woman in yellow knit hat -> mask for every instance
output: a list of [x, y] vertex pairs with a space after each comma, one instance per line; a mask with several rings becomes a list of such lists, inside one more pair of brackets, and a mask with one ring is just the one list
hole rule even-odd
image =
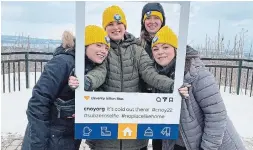
[[[139, 82], [141, 78], [147, 83], [152, 86], [160, 90], [167, 92], [172, 90], [174, 86], [174, 81], [166, 76], [158, 74], [153, 65], [153, 61], [151, 60], [149, 56], [143, 48], [139, 45], [139, 41], [130, 33], [126, 32], [127, 26], [126, 16], [121, 8], [117, 6], [113, 5], [105, 9], [103, 13], [102, 23], [103, 27], [106, 31], [111, 40], [110, 43], [110, 48], [108, 56], [106, 60], [103, 64], [96, 68], [91, 71], [93, 75], [87, 75], [88, 78], [91, 79], [91, 89], [95, 89], [101, 86], [103, 91], [114, 92], [140, 92]], [[148, 140], [85, 140], [92, 150], [98, 150], [143, 150], [147, 149]], [[182, 88], [186, 91], [187, 91], [187, 88]]]
[[[22, 150], [58, 150], [62, 149], [73, 150], [79, 150], [81, 140], [74, 140], [74, 125], [75, 93], [68, 85], [68, 80], [73, 71], [75, 63], [75, 43], [74, 36], [69, 32], [65, 31], [63, 34], [62, 43], [56, 50], [52, 59], [48, 61], [38, 81], [33, 89], [32, 96], [29, 101], [28, 104], [27, 114], [28, 122], [22, 146]], [[103, 28], [93, 25], [85, 27], [85, 43], [86, 55], [85, 72], [89, 74], [88, 72], [103, 62], [107, 56], [110, 45], [109, 39]], [[85, 86], [88, 90], [89, 84], [87, 79]]]
[[[85, 28], [85, 74], [89, 74], [87, 73], [92, 70], [97, 64], [101, 64], [106, 58], [108, 54], [108, 51], [110, 47], [110, 39], [107, 34], [103, 28], [95, 25], [90, 25]], [[75, 89], [79, 84], [77, 78], [73, 76], [70, 76], [69, 80], [69, 84], [71, 88]], [[91, 84], [88, 75], [86, 75], [85, 78], [85, 90], [87, 91], [91, 90], [90, 89], [89, 85]], [[92, 75], [92, 72], [89, 73]]]
[[[185, 71], [184, 82], [192, 85], [189, 90], [189, 98], [183, 100], [181, 109], [179, 138], [176, 140], [163, 140], [162, 150], [205, 150], [209, 149], [224, 150], [246, 150], [232, 123], [227, 115], [224, 103], [214, 77], [205, 67], [200, 58], [198, 52], [189, 46], [187, 46], [186, 53]], [[167, 26], [165, 26], [157, 32], [152, 41], [152, 54], [156, 63], [155, 66], [158, 72], [173, 79], [175, 78], [175, 71], [178, 43], [177, 35]], [[156, 89], [153, 89], [153, 92], [160, 92]]]
[[126, 33], [127, 25], [126, 17], [123, 11], [120, 7], [113, 5], [113, 6], [106, 8], [106, 9], [103, 14], [103, 18], [102, 23], [104, 29], [105, 29], [112, 41], [118, 41], [123, 40], [125, 33]]
[[109, 48], [110, 48], [110, 39], [107, 34], [104, 30], [103, 28], [94, 25], [90, 25], [85, 28], [85, 49], [85, 50], [87, 58], [89, 58], [93, 63], [100, 64], [104, 61], [107, 56]]

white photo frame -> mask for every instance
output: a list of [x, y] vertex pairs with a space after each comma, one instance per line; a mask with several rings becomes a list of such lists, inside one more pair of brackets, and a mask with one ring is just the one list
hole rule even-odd
[[[179, 26], [177, 58], [176, 59], [176, 69], [175, 74], [174, 89], [174, 93], [136, 93], [114, 92], [94, 92], [84, 91], [84, 65], [85, 59], [84, 43], [85, 15], [85, 1], [77, 1], [76, 4], [76, 58], [75, 56], [76, 75], [79, 81], [79, 86], [75, 91], [75, 121], [76, 125], [75, 133], [75, 137], [79, 139], [153, 139], [176, 139], [178, 136], [178, 132], [174, 134], [173, 130], [178, 130], [181, 106], [181, 97], [178, 90], [183, 83], [185, 62], [186, 49], [188, 32], [190, 5], [190, 1], [184, 2], [180, 1], [160, 2], [163, 3], [169, 3], [180, 4], [181, 7], [180, 12]], [[136, 118], [131, 110], [133, 108], [137, 108], [139, 107], [144, 109], [143, 112], [139, 112], [135, 114], [149, 113], [143, 108], [155, 109], [162, 111], [173, 111], [165, 115], [167, 116], [165, 118], [156, 119], [155, 123], [152, 118]], [[153, 135], [152, 137], [148, 136], [139, 136], [139, 131], [135, 131], [136, 138], [130, 137], [123, 137], [119, 135], [119, 128], [124, 127], [135, 125], [137, 126], [141, 124], [145, 125], [142, 129], [145, 135], [146, 132], [145, 128], [150, 129], [152, 127], [155, 133], [151, 134], [149, 131], [147, 135]], [[110, 112], [107, 114], [114, 114], [122, 116], [118, 118], [100, 118], [101, 117], [105, 117], [106, 112]], [[106, 130], [108, 126], [110, 136], [103, 136], [102, 135], [102, 128]], [[86, 118], [85, 114], [93, 115], [99, 112], [98, 117], [97, 116]], [[115, 100], [105, 100], [109, 97], [117, 99]], [[161, 114], [161, 112], [152, 111], [153, 114]], [[121, 114], [129, 115], [128, 118], [124, 118]], [[84, 113], [85, 106], [88, 111]], [[174, 129], [170, 126], [165, 126], [168, 124], [172, 125]], [[158, 132], [162, 135], [160, 136], [156, 136]], [[103, 135], [106, 135], [107, 132], [103, 131]], [[138, 130], [140, 128], [131, 126]], [[116, 108], [122, 111], [115, 111]], [[85, 96], [90, 99], [85, 100]], [[167, 131], [172, 131], [169, 135]], [[110, 110], [110, 106], [114, 111]], [[129, 112], [126, 112], [128, 107]], [[127, 135], [128, 132], [123, 134]], [[122, 100], [116, 100], [118, 99], [124, 99]], [[125, 109], [125, 112], [122, 110]]]

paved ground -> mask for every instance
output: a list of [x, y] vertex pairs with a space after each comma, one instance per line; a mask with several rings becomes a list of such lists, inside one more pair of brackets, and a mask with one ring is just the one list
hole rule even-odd
[[[22, 141], [22, 137], [21, 135], [8, 133], [8, 134], [3, 135], [5, 136], [1, 136], [1, 150], [21, 150]], [[82, 143], [80, 149], [81, 150], [89, 150], [88, 146], [83, 142]]]
[[[1, 136], [1, 150], [21, 150], [22, 138], [22, 136], [20, 135], [8, 133], [3, 136]], [[243, 138], [243, 141], [247, 149], [248, 150], [253, 150], [253, 138]], [[82, 143], [80, 149], [81, 150], [89, 150], [88, 146], [83, 142]], [[151, 150], [152, 150], [152, 148], [148, 148]]]

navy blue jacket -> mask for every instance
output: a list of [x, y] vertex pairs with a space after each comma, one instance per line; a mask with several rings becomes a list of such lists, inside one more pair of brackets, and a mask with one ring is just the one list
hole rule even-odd
[[52, 59], [45, 64], [44, 70], [41, 75], [38, 81], [34, 87], [32, 92], [32, 96], [28, 103], [28, 108], [26, 112], [28, 120], [28, 125], [26, 130], [25, 137], [23, 143], [24, 145], [22, 149], [27, 150], [43, 150], [47, 149], [48, 143], [50, 136], [50, 127], [52, 122], [51, 115], [51, 109], [54, 102], [58, 97], [64, 100], [74, 98], [74, 91], [69, 88], [68, 83], [69, 76], [74, 67], [75, 63], [75, 54], [74, 50], [70, 50], [66, 52], [60, 45], [56, 50]]

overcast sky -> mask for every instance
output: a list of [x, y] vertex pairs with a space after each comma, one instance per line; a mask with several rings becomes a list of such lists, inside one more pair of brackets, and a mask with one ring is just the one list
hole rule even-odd
[[[60, 39], [62, 33], [65, 29], [75, 32], [75, 2], [10, 2], [4, 1], [2, 5], [1, 13], [2, 17], [2, 35], [17, 35], [22, 33], [34, 37], [56, 39]], [[245, 39], [248, 45], [253, 39], [253, 2], [191, 2], [191, 6], [189, 30], [188, 43], [196, 45], [199, 44], [204, 44], [205, 40], [206, 34], [213, 39], [217, 35], [218, 25], [218, 21], [221, 21], [220, 29], [225, 38], [224, 41], [233, 40], [235, 35], [240, 32], [243, 28], [248, 31], [245, 35]], [[141, 13], [142, 7], [146, 4], [143, 2], [87, 2], [85, 18], [86, 24], [94, 24], [101, 25], [102, 13], [106, 7], [115, 4], [120, 6], [126, 14], [128, 26], [128, 31], [138, 37], [140, 32], [140, 25]], [[176, 4], [168, 4], [162, 3], [166, 13], [166, 24], [170, 26], [177, 34], [178, 32], [180, 6]]]

